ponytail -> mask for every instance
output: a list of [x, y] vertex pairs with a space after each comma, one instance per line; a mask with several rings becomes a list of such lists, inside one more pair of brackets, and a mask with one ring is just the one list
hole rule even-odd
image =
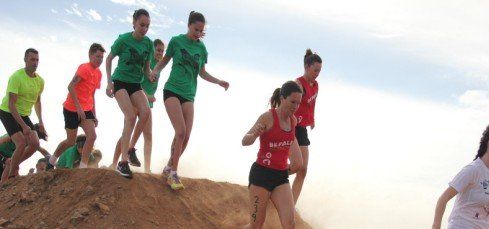
[[271, 98], [270, 99], [270, 104], [272, 108], [277, 108], [280, 104], [281, 103], [280, 98], [280, 93], [281, 89], [280, 88], [276, 88], [273, 93]]
[[281, 103], [281, 98], [285, 99], [292, 94], [292, 93], [297, 92], [302, 94], [303, 93], [300, 87], [296, 82], [292, 81], [287, 81], [287, 82], [283, 84], [281, 88], [276, 88], [273, 93], [271, 98], [270, 99], [270, 104], [272, 108], [277, 108]]
[[306, 66], [310, 66], [314, 64], [315, 63], [322, 63], [322, 59], [321, 58], [318, 54], [314, 53], [313, 53], [311, 49], [307, 49], [304, 58], [304, 65]]

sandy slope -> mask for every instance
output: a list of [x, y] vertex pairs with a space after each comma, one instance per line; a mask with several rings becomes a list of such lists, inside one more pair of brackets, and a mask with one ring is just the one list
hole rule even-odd
[[[203, 179], [183, 179], [186, 189], [176, 193], [163, 184], [161, 176], [144, 174], [135, 174], [134, 179], [129, 180], [120, 176], [113, 171], [97, 169], [57, 170], [18, 178], [8, 183], [0, 188], [0, 227], [27, 228], [178, 228], [239, 228], [248, 222], [248, 193], [246, 187], [228, 183], [216, 182]], [[280, 228], [278, 217], [274, 208], [270, 206], [267, 217], [266, 228]], [[297, 222], [298, 228], [311, 228], [298, 217]]]

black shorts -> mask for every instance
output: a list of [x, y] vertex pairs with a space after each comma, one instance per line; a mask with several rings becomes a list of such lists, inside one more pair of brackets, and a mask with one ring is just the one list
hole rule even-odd
[[309, 146], [310, 144], [310, 142], [308, 138], [308, 135], [306, 127], [298, 126], [296, 126], [295, 131], [295, 133], [298, 143], [299, 146]]
[[[11, 113], [0, 110], [0, 118], [9, 136], [11, 136], [18, 132], [22, 132], [22, 127], [17, 122], [14, 118]], [[34, 125], [33, 124], [28, 116], [21, 116], [22, 119], [28, 127], [29, 126], [32, 130], [34, 129]]]
[[262, 187], [271, 192], [277, 187], [281, 185], [289, 183], [287, 170], [278, 170], [265, 167], [255, 162], [252, 166], [250, 170], [249, 177], [249, 186], [252, 184], [256, 186]]
[[[63, 112], [65, 124], [65, 129], [76, 129], [80, 126], [79, 125], [81, 122], [78, 117], [77, 112], [73, 112], [63, 108]], [[85, 111], [84, 114], [85, 112], [86, 119], [96, 120], [95, 119], [95, 117], [92, 111]]]
[[119, 90], [124, 89], [126, 90], [129, 96], [138, 91], [142, 90], [141, 84], [139, 83], [130, 83], [124, 82], [117, 80], [115, 80], [113, 81], [114, 85], [114, 94]]
[[171, 91], [164, 89], [163, 92], [164, 101], [166, 101], [168, 98], [173, 97], [177, 98], [179, 100], [180, 104], [182, 104], [186, 102], [191, 102], [190, 100], [186, 99], [179, 95]]

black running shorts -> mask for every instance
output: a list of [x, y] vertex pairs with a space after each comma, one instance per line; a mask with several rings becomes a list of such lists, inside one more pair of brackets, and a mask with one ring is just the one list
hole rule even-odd
[[[17, 122], [14, 118], [11, 113], [0, 110], [0, 119], [4, 126], [9, 136], [11, 136], [18, 132], [22, 132], [22, 127]], [[34, 125], [33, 124], [28, 116], [21, 116], [22, 119], [25, 123], [28, 126], [32, 129], [34, 129]]]
[[129, 96], [138, 91], [142, 90], [141, 84], [137, 83], [131, 83], [123, 82], [118, 80], [114, 80], [114, 94], [119, 90], [124, 89], [126, 90]]
[[[73, 112], [63, 108], [63, 112], [65, 124], [65, 129], [77, 129], [79, 125], [81, 122], [78, 117], [77, 112]], [[85, 111], [84, 114], [85, 112], [86, 119], [96, 120], [95, 119], [95, 117], [92, 111]]]
[[289, 183], [287, 170], [279, 170], [268, 168], [258, 164], [254, 162], [250, 170], [249, 177], [249, 186], [252, 184], [256, 186], [262, 187], [271, 192], [277, 187], [281, 185]]
[[306, 127], [298, 126], [296, 126], [295, 131], [295, 133], [298, 143], [299, 146], [309, 146], [310, 144], [310, 142], [308, 138], [308, 135]]
[[171, 91], [164, 89], [163, 92], [164, 101], [166, 101], [168, 98], [173, 97], [177, 98], [179, 100], [180, 104], [182, 104], [186, 102], [190, 102], [190, 100], [186, 99], [179, 95]]

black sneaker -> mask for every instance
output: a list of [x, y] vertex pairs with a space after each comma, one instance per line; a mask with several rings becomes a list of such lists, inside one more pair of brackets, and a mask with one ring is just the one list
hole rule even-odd
[[140, 167], [141, 165], [141, 164], [136, 155], [136, 149], [134, 148], [130, 148], [128, 152], [129, 156], [129, 161], [128, 159], [129, 164], [136, 167]]
[[123, 176], [127, 178], [132, 178], [132, 171], [131, 171], [127, 161], [121, 161], [120, 163], [119, 161], [117, 168], [117, 172]]

